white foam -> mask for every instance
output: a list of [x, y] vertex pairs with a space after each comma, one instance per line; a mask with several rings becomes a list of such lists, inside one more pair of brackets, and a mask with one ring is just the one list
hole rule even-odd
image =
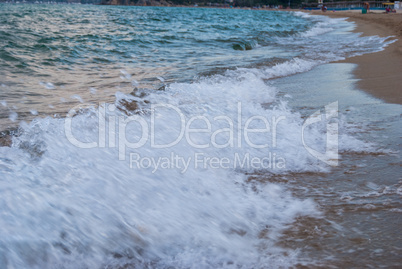
[[[330, 168], [305, 151], [301, 139], [301, 129], [304, 119], [284, 102], [275, 98], [275, 89], [265, 83], [264, 79], [302, 72], [313, 67], [315, 62], [296, 59], [267, 69], [240, 69], [189, 83], [173, 83], [163, 91], [149, 91], [145, 103], [138, 97], [117, 92], [116, 107], [123, 100], [138, 100], [142, 112], [137, 115], [150, 125], [152, 112], [156, 119], [154, 136], [157, 144], [169, 144], [177, 137], [181, 122], [176, 110], [162, 108], [151, 110], [151, 104], [166, 103], [176, 107], [188, 122], [191, 117], [203, 117], [211, 121], [211, 132], [191, 134], [191, 142], [201, 145], [210, 143], [212, 132], [228, 127], [228, 121], [215, 119], [219, 116], [228, 116], [236, 127], [241, 123], [243, 133], [245, 121], [255, 115], [268, 119], [284, 117], [277, 125], [276, 147], [271, 133], [250, 135], [252, 143], [260, 145], [268, 142], [269, 148], [261, 149], [250, 146], [244, 136], [233, 135], [233, 147], [219, 148], [211, 145], [205, 148], [196, 148], [185, 138], [170, 148], [153, 148], [149, 140], [140, 148], [125, 150], [125, 161], [119, 161], [118, 141], [115, 147], [78, 148], [67, 140], [64, 130], [65, 119], [38, 119], [29, 124], [22, 124], [23, 135], [13, 138], [13, 148], [0, 148], [1, 154], [7, 157], [0, 169], [2, 194], [1, 198], [0, 243], [8, 265], [21, 268], [39, 268], [47, 264], [57, 264], [72, 268], [78, 266], [99, 267], [105, 264], [114, 265], [132, 263], [138, 266], [153, 263], [156, 267], [203, 268], [229, 267], [240, 268], [288, 267], [298, 262], [297, 253], [274, 246], [286, 225], [301, 215], [320, 216], [313, 201], [296, 199], [281, 185], [267, 182], [257, 184], [247, 183], [248, 176], [244, 172], [264, 174], [268, 177], [276, 174], [300, 172], [327, 172]], [[210, 165], [196, 167], [193, 163], [184, 170], [184, 165], [164, 168], [130, 166], [130, 153], [147, 159], [170, 158], [172, 153], [183, 158], [193, 158], [197, 153], [206, 158], [232, 158], [236, 155], [263, 158], [273, 153], [285, 160], [285, 166], [280, 168], [265, 168], [241, 167], [215, 168]], [[72, 118], [74, 137], [83, 142], [97, 141], [98, 133], [98, 109], [87, 107], [87, 111]], [[318, 149], [325, 148], [325, 122], [306, 129], [306, 144]], [[138, 124], [132, 123], [125, 130], [125, 135], [132, 142], [137, 141], [143, 134]], [[107, 126], [130, 111], [122, 112], [105, 104]], [[348, 150], [350, 137], [343, 133], [340, 139], [341, 149]], [[220, 146], [229, 140], [229, 133], [222, 133], [215, 137]], [[117, 128], [106, 135], [106, 141], [121, 134]], [[205, 128], [205, 121], [193, 121], [192, 128]], [[262, 121], [254, 121], [251, 128], [264, 128]], [[241, 121], [237, 118], [240, 101]]]
[[[261, 69], [242, 68], [189, 83], [174, 83], [166, 87], [165, 91], [144, 91], [148, 94], [143, 97], [117, 92], [115, 107], [108, 104], [95, 108], [82, 105], [83, 109], [72, 118], [73, 134], [78, 141], [89, 143], [99, 139], [99, 112], [105, 110], [106, 133], [104, 146], [87, 149], [76, 147], [66, 138], [65, 119], [37, 119], [29, 124], [21, 123], [21, 136], [13, 138], [13, 147], [0, 147], [0, 154], [7, 157], [0, 159], [0, 251], [0, 263], [13, 268], [42, 268], [51, 265], [70, 268], [85, 267], [93, 268], [125, 265], [185, 268], [265, 268], [290, 267], [300, 261], [297, 252], [283, 249], [275, 245], [285, 228], [299, 215], [321, 216], [313, 201], [296, 199], [283, 185], [263, 181], [259, 183], [248, 182], [248, 173], [257, 173], [262, 179], [290, 173], [307, 172], [328, 172], [331, 168], [305, 150], [302, 139], [302, 129], [304, 118], [276, 96], [276, 89], [268, 85], [264, 80], [305, 72], [320, 64], [350, 53], [350, 39], [339, 46], [340, 54], [329, 54], [329, 48], [316, 57], [298, 57], [272, 67]], [[153, 114], [156, 122], [153, 134], [156, 144], [169, 144], [178, 137], [183, 120], [187, 123], [196, 116], [190, 128], [207, 129], [206, 119], [211, 123], [210, 131], [193, 133], [167, 148], [155, 148], [151, 143], [151, 136], [146, 135], [146, 142], [136, 149], [124, 147], [124, 154], [120, 156], [119, 139], [125, 136], [132, 144], [144, 137], [139, 124], [132, 122], [123, 130], [109, 128], [130, 115], [140, 118], [150, 127]], [[326, 122], [322, 121], [305, 129], [305, 143], [318, 151], [325, 150]], [[340, 126], [339, 151], [373, 150], [371, 146], [358, 140], [344, 131], [349, 127], [340, 118], [335, 120]], [[270, 132], [250, 134], [248, 141], [244, 135], [246, 121], [255, 116], [266, 119], [270, 125]], [[292, 43], [299, 43], [298, 38], [314, 40], [305, 46], [314, 46], [316, 36], [323, 36], [325, 29], [334, 29], [323, 22], [301, 36], [292, 37]], [[269, 159], [271, 167], [233, 166], [237, 156], [244, 158]], [[229, 159], [232, 163], [226, 167], [215, 167], [211, 163], [195, 165], [196, 154], [203, 158]], [[137, 101], [137, 111], [114, 109], [132, 101]], [[230, 127], [231, 122], [235, 128], [233, 137], [227, 132], [221, 132], [213, 137], [214, 132]], [[170, 161], [167, 167], [153, 165], [151, 161], [161, 161], [160, 157]], [[264, 121], [256, 120], [250, 123], [251, 128], [265, 128]], [[130, 73], [121, 69], [122, 79], [131, 80]], [[362, 40], [363, 44], [379, 42], [379, 38]], [[167, 108], [152, 108], [152, 104], [170, 104]], [[253, 144], [268, 145], [265, 149], [250, 145], [250, 139]], [[273, 121], [279, 120], [276, 126], [274, 138]], [[172, 160], [179, 155], [178, 164]], [[140, 162], [132, 162], [132, 155]], [[184, 161], [190, 159], [190, 163], [187, 167]], [[290, 38], [280, 42], [289, 42]]]
[[316, 15], [312, 15], [301, 12], [293, 12], [292, 15], [304, 18], [311, 21], [311, 28], [304, 32], [299, 33], [293, 36], [277, 38], [277, 42], [281, 45], [289, 46], [290, 49], [295, 47], [303, 53], [303, 59], [325, 62], [328, 62], [340, 60], [351, 57], [368, 53], [377, 52], [382, 50], [387, 46], [395, 41], [387, 37], [369, 36], [361, 37], [360, 34], [350, 32], [355, 26], [353, 22], [346, 21], [347, 18], [330, 18], [326, 16]]
[[41, 82], [38, 84], [42, 85], [47, 89], [51, 90], [55, 89], [55, 87], [53, 83], [49, 82]]
[[15, 122], [18, 118], [18, 114], [15, 112], [10, 112], [9, 117], [9, 119], [13, 122]]
[[319, 22], [312, 28], [309, 30], [305, 32], [300, 34], [301, 37], [305, 37], [306, 38], [320, 35], [333, 31], [334, 29], [330, 27], [328, 23]]

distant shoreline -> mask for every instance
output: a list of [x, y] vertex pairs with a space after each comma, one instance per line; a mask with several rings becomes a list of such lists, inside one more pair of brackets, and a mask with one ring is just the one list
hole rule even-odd
[[392, 36], [397, 40], [380, 52], [367, 54], [346, 59], [340, 62], [353, 63], [358, 65], [354, 73], [360, 80], [358, 83], [359, 88], [371, 94], [376, 97], [384, 100], [389, 103], [402, 104], [402, 17], [402, 13], [391, 13], [387, 14], [382, 12], [373, 12], [369, 14], [362, 14], [356, 11], [344, 11], [328, 12], [324, 13], [320, 11], [313, 11], [308, 14], [319, 15], [325, 15], [334, 18], [348, 17], [348, 20], [356, 23], [356, 28], [353, 32], [363, 33], [363, 36], [373, 36], [375, 35], [383, 37]]

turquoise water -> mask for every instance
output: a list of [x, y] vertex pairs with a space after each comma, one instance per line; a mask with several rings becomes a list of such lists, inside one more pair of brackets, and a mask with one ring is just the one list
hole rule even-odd
[[344, 268], [348, 266], [398, 266], [400, 249], [397, 233], [401, 190], [398, 172], [398, 125], [400, 106], [387, 104], [358, 91], [352, 73], [354, 66], [329, 62], [381, 50], [390, 43], [389, 39], [352, 33], [354, 23], [296, 12], [279, 12], [248, 10], [62, 5], [8, 5], [0, 4], [0, 130], [14, 130], [15, 136], [2, 135], [1, 139], [11, 139], [10, 146], [0, 146], [0, 268], [285, 268], [302, 265]]
[[292, 13], [238, 10], [144, 7], [118, 7], [63, 5], [2, 5], [0, 11], [0, 74], [1, 78], [0, 99], [7, 102], [9, 110], [1, 111], [0, 124], [5, 127], [15, 125], [7, 119], [10, 112], [17, 112], [19, 119], [32, 119], [32, 114], [60, 115], [68, 111], [77, 100], [87, 102], [113, 101], [116, 90], [127, 92], [134, 87], [145, 88], [158, 88], [171, 82], [187, 82], [199, 77], [221, 73], [230, 68], [272, 66], [295, 58], [312, 62], [324, 62], [378, 49], [380, 40], [357, 39], [355, 34], [336, 33], [329, 35], [321, 35], [327, 32], [351, 26], [340, 20], [325, 23], [319, 18], [296, 16]]
[[[104, 100], [115, 92], [104, 93], [114, 87], [123, 87], [127, 84], [142, 87], [156, 87], [162, 84], [158, 77], [162, 77], [166, 83], [176, 81], [188, 81], [197, 76], [214, 73], [231, 68], [272, 62], [277, 63], [298, 55], [300, 51], [289, 52], [276, 46], [275, 40], [279, 37], [287, 37], [309, 29], [309, 22], [290, 14], [275, 12], [266, 17], [266, 13], [239, 10], [160, 8], [84, 6], [26, 5], [2, 5], [0, 11], [1, 28], [0, 37], [1, 42], [0, 67], [3, 87], [0, 93], [7, 92], [6, 88], [12, 85], [15, 101], [27, 95], [46, 99], [46, 104], [51, 104], [56, 107], [53, 112], [61, 112], [60, 99], [68, 103], [74, 94], [78, 94], [87, 101]], [[96, 96], [83, 95], [83, 91], [89, 92], [90, 87], [99, 90]], [[41, 113], [47, 113], [50, 108], [38, 106], [37, 110]], [[10, 93], [5, 94], [0, 99], [10, 98]], [[281, 20], [287, 20], [287, 25], [281, 24]]]

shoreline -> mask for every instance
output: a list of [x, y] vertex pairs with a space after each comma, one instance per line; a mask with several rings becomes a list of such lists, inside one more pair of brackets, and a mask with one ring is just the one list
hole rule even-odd
[[371, 36], [375, 35], [383, 37], [394, 36], [395, 42], [389, 45], [383, 50], [379, 52], [366, 54], [348, 58], [337, 63], [352, 63], [358, 65], [353, 74], [359, 79], [358, 83], [358, 88], [370, 94], [375, 97], [383, 100], [389, 103], [402, 104], [402, 13], [396, 13], [392, 14], [380, 13], [361, 14], [351, 11], [346, 11], [328, 12], [324, 13], [320, 11], [313, 11], [308, 14], [317, 15], [324, 15], [333, 18], [341, 18], [348, 17], [347, 21], [352, 21], [356, 23], [356, 27], [353, 32], [360, 33], [364, 36]]

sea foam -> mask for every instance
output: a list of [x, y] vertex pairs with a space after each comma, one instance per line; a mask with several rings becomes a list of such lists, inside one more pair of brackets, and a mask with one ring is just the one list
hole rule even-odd
[[[320, 152], [325, 151], [328, 121], [322, 120], [303, 129], [306, 116], [288, 105], [285, 98], [278, 97], [276, 89], [268, 84], [267, 80], [307, 71], [320, 64], [361, 52], [360, 48], [350, 49], [350, 40], [340, 41], [340, 50], [333, 50], [325, 36], [327, 30], [337, 28], [329, 21], [324, 22], [302, 35], [276, 39], [277, 44], [304, 46], [318, 52], [313, 55], [303, 55], [273, 66], [261, 68], [240, 68], [187, 83], [171, 83], [159, 91], [148, 89], [138, 89], [132, 94], [117, 92], [115, 103], [79, 104], [64, 118], [38, 118], [29, 123], [21, 122], [19, 136], [13, 137], [12, 147], [0, 147], [0, 186], [0, 267], [19, 268], [79, 267], [100, 268], [116, 268], [125, 266], [165, 268], [265, 268], [288, 267], [300, 262], [297, 251], [284, 249], [276, 244], [286, 228], [299, 216], [322, 217], [314, 200], [297, 198], [283, 185], [269, 181], [277, 176], [309, 172], [328, 173], [332, 168], [306, 150], [306, 145]], [[339, 151], [373, 150], [372, 146], [357, 139], [347, 132], [348, 125], [340, 117], [331, 119], [339, 128]], [[378, 49], [378, 44], [385, 40], [375, 37], [361, 41], [368, 48]], [[249, 132], [246, 136], [246, 129], [263, 130], [267, 132]], [[128, 72], [122, 71], [123, 79], [131, 79]], [[260, 178], [258, 182], [249, 181], [251, 175]], [[187, 131], [197, 129], [201, 131], [182, 133], [183, 125]], [[81, 147], [74, 145], [73, 141], [80, 142]], [[261, 167], [254, 164], [262, 160]]]

